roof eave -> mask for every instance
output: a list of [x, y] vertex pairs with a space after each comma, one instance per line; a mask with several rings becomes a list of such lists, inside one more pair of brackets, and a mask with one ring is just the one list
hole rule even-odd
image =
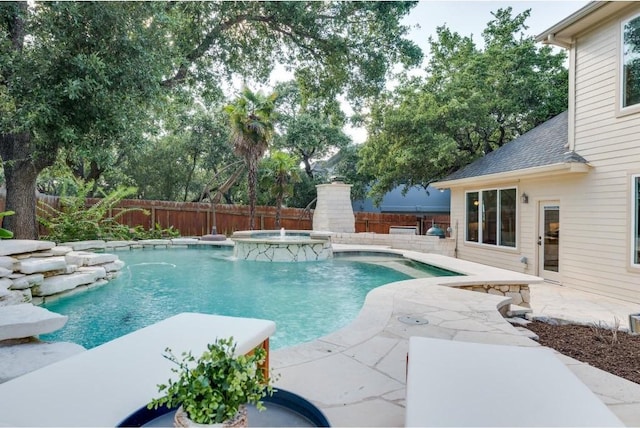
[[585, 30], [592, 28], [604, 19], [610, 16], [616, 12], [628, 6], [629, 2], [611, 1], [593, 1], [566, 18], [536, 36], [536, 41], [548, 44], [552, 44], [564, 48], [569, 48], [573, 42], [576, 35]]
[[551, 176], [574, 174], [586, 174], [591, 168], [589, 164], [574, 162], [564, 162], [555, 164], [548, 165], [505, 172], [465, 178], [461, 179], [436, 182], [430, 184], [434, 187], [440, 189], [448, 189], [460, 187], [465, 187], [470, 185], [477, 186], [506, 182], [520, 181], [524, 179], [528, 179], [545, 178]]

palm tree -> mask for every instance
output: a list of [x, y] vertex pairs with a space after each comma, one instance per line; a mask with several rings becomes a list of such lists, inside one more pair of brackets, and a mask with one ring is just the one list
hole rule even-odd
[[264, 171], [261, 178], [261, 184], [268, 189], [270, 195], [275, 198], [276, 204], [276, 211], [275, 224], [276, 228], [280, 228], [281, 224], [281, 211], [285, 197], [293, 195], [293, 184], [301, 181], [300, 180], [299, 166], [295, 158], [286, 152], [276, 151], [263, 163]]
[[250, 231], [255, 229], [255, 215], [258, 162], [267, 150], [274, 131], [276, 92], [266, 96], [259, 92], [253, 92], [244, 86], [239, 97], [231, 104], [223, 108], [229, 116], [231, 127], [231, 138], [234, 150], [238, 155], [244, 158], [248, 168], [248, 182], [250, 213]]

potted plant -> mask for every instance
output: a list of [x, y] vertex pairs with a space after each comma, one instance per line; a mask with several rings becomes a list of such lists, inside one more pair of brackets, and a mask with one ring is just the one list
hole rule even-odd
[[225, 426], [247, 426], [246, 404], [254, 404], [258, 410], [265, 410], [261, 399], [274, 393], [269, 378], [261, 368], [266, 358], [266, 349], [258, 348], [249, 355], [235, 355], [236, 345], [232, 337], [225, 339], [220, 337], [212, 344], [207, 344], [207, 349], [197, 360], [190, 351], [182, 353], [182, 358], [178, 359], [168, 347], [163, 356], [178, 365], [171, 371], [178, 374], [177, 380], [169, 379], [168, 383], [158, 385], [159, 392], [165, 392], [162, 397], [153, 399], [147, 407], [155, 409], [164, 404], [170, 408], [179, 406], [174, 419], [175, 426], [190, 426], [218, 424]]

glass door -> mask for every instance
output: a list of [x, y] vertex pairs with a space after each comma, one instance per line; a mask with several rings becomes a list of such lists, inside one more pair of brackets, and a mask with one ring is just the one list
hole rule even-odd
[[560, 281], [559, 269], [560, 267], [559, 253], [560, 209], [558, 201], [552, 202], [544, 202], [540, 204], [540, 220], [538, 232], [538, 238], [539, 262], [538, 275], [547, 280], [558, 282]]

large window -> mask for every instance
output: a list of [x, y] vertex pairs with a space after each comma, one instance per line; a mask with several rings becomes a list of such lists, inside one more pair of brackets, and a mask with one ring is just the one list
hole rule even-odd
[[640, 103], [640, 14], [622, 23], [622, 78], [622, 108]]
[[516, 231], [517, 193], [515, 187], [506, 189], [491, 189], [474, 192], [467, 192], [466, 197], [466, 241], [510, 247], [516, 247]]
[[640, 265], [640, 176], [633, 176], [632, 195], [633, 218], [632, 251], [632, 262], [636, 265]]

